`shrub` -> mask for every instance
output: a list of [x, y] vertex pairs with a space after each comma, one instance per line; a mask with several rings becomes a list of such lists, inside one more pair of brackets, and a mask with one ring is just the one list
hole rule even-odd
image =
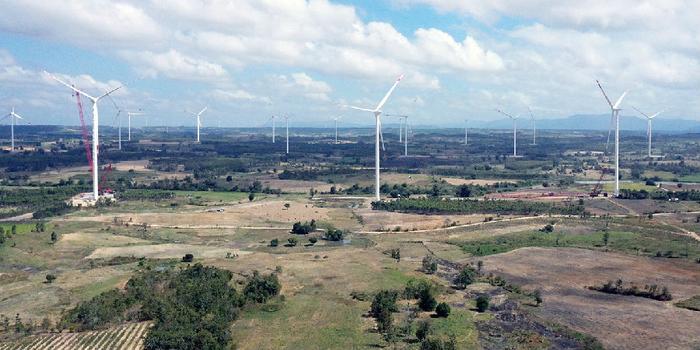
[[483, 295], [479, 295], [476, 299], [476, 305], [477, 309], [479, 312], [483, 312], [487, 310], [490, 302], [490, 298], [488, 295], [482, 294]]
[[276, 238], [275, 238], [270, 241], [270, 246], [273, 247], [277, 247], [279, 244], [279, 240]]
[[431, 327], [429, 322], [425, 321], [421, 321], [418, 325], [415, 333], [416, 337], [419, 341], [426, 339], [431, 332]]
[[537, 306], [538, 306], [543, 302], [541, 290], [540, 289], [536, 289], [533, 293], [533, 297], [535, 300]]
[[189, 253], [186, 253], [182, 258], [182, 262], [188, 262], [188, 263], [193, 261], [193, 254]]
[[422, 341], [420, 345], [420, 350], [457, 350], [456, 341], [452, 336], [449, 340], [427, 338]]
[[376, 320], [378, 329], [381, 333], [385, 333], [391, 330], [393, 322], [392, 313], [398, 311], [396, 303], [399, 294], [395, 291], [389, 290], [382, 290], [375, 295], [371, 305], [370, 313]]
[[251, 192], [252, 193], [249, 193], [248, 197], [249, 201], [253, 202], [252, 201], [255, 199], [255, 194]]
[[476, 280], [477, 274], [474, 268], [468, 265], [463, 268], [455, 279], [454, 282], [457, 287], [462, 289], [466, 288], [466, 286], [471, 284]]
[[296, 246], [298, 243], [298, 239], [294, 237], [290, 237], [289, 239], [288, 237], [288, 245], [292, 247]]
[[437, 270], [438, 267], [436, 259], [431, 255], [427, 255], [423, 258], [422, 263], [422, 267], [424, 272], [428, 274], [434, 274]]
[[305, 222], [303, 223], [299, 222], [295, 222], [293, 225], [291, 232], [294, 234], [298, 234], [305, 235], [310, 233], [316, 230], [316, 224], [315, 220], [311, 220], [310, 222]]
[[447, 303], [443, 302], [442, 302], [437, 305], [436, 309], [436, 315], [439, 317], [448, 317], [451, 311], [450, 307]]
[[324, 237], [325, 239], [331, 241], [339, 241], [343, 240], [345, 234], [344, 231], [336, 229], [330, 228], [325, 232]]
[[46, 282], [47, 283], [52, 283], [56, 278], [56, 276], [52, 274], [48, 274], [45, 276]]
[[315, 245], [313, 244], [317, 243], [317, 238], [315, 237], [311, 237], [309, 238], [309, 242], [311, 245]]
[[249, 278], [243, 292], [247, 300], [253, 301], [257, 303], [265, 303], [269, 298], [278, 294], [281, 288], [281, 285], [276, 274], [271, 274], [264, 276], [259, 274], [258, 271], [254, 271], [253, 276]]
[[437, 302], [433, 294], [432, 288], [425, 288], [421, 290], [420, 295], [418, 300], [418, 304], [421, 310], [426, 311], [432, 311], [436, 309]]

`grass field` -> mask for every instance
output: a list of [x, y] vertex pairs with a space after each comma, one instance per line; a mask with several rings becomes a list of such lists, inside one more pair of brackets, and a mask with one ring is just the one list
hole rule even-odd
[[696, 295], [688, 299], [683, 300], [676, 303], [674, 304], [678, 307], [685, 308], [691, 310], [700, 312], [700, 295]]

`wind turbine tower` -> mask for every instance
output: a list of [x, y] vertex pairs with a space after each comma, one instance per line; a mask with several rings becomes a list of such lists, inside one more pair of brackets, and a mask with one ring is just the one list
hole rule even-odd
[[286, 154], [289, 154], [289, 116], [284, 116], [286, 127]]
[[663, 111], [658, 112], [652, 115], [648, 115], [645, 113], [636, 108], [636, 107], [632, 106], [632, 108], [645, 117], [647, 121], [647, 126], [648, 148], [648, 158], [657, 157], [659, 156], [652, 156], [651, 152], [652, 138], [652, 119], [659, 115], [659, 114], [663, 112]]
[[465, 120], [464, 135], [464, 145], [467, 146], [468, 144], [468, 120]]
[[334, 118], [333, 119], [335, 123], [335, 144], [338, 144], [338, 120], [342, 118], [342, 116], [338, 116]]
[[375, 198], [377, 201], [381, 200], [380, 193], [380, 138], [383, 144], [383, 138], [381, 134], [381, 120], [382, 108], [398, 84], [403, 79], [403, 75], [400, 75], [393, 85], [374, 109], [363, 108], [352, 106], [350, 108], [372, 113], [375, 118]]
[[200, 135], [201, 119], [201, 115], [207, 110], [208, 106], [205, 106], [200, 112], [196, 113], [189, 112], [191, 114], [196, 117], [196, 143], [200, 143]]
[[615, 125], [615, 185], [614, 196], [617, 197], [619, 196], [619, 135], [620, 128], [619, 119], [619, 114], [622, 109], [620, 107], [621, 104], [628, 91], [625, 91], [618, 99], [614, 104], [610, 100], [598, 80], [596, 82], [611, 109], [611, 120]]
[[99, 141], [99, 117], [98, 102], [103, 98], [120, 89], [123, 86], [119, 86], [97, 97], [91, 96], [61, 80], [55, 76], [45, 71], [51, 78], [74, 91], [74, 92], [82, 95], [88, 98], [92, 103], [93, 124], [92, 141], [92, 163], [93, 167], [92, 171], [93, 179], [93, 197], [96, 202], [99, 197], [99, 178], [98, 171], [99, 167], [98, 163]]
[[528, 112], [529, 112], [532, 124], [533, 132], [533, 140], [532, 145], [536, 145], [536, 123], [535, 118], [529, 106], [528, 107]]
[[275, 122], [275, 118], [274, 114], [271, 118], [272, 122], [272, 143], [275, 143], [276, 133]]
[[512, 120], [513, 122], [513, 157], [518, 157], [517, 154], [517, 120], [519, 116], [513, 116], [507, 113], [500, 110], [501, 109], [496, 109], [496, 111], [506, 116]]
[[143, 115], [143, 113], [139, 112], [133, 112], [127, 111], [128, 121], [128, 141], [131, 141], [131, 120], [132, 116], [136, 116]]

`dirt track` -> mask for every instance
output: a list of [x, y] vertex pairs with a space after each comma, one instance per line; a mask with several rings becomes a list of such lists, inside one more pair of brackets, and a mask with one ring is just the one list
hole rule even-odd
[[[571, 248], [548, 249], [544, 248], [524, 248], [507, 253], [482, 258], [487, 271], [493, 272], [530, 290], [541, 287], [545, 301], [538, 311], [545, 317], [596, 337], [609, 349], [693, 349], [700, 346], [700, 313], [675, 307], [672, 303], [700, 293], [700, 268], [697, 264], [676, 260], [663, 260]], [[639, 297], [611, 295], [589, 290], [584, 287], [619, 278], [641, 285], [655, 284], [668, 286], [675, 299], [670, 302], [662, 302]]]

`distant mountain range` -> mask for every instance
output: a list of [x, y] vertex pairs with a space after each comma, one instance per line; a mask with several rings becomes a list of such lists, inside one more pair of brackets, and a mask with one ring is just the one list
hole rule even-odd
[[[555, 119], [536, 119], [537, 129], [550, 130], [584, 130], [607, 131], [610, 125], [610, 114], [606, 115], [573, 115], [568, 117]], [[653, 119], [653, 130], [661, 132], [700, 132], [700, 121], [670, 117], [666, 118], [661, 116]], [[508, 118], [488, 121], [471, 120], [469, 124], [470, 128], [497, 129], [512, 129], [512, 121]], [[621, 130], [630, 131], [646, 131], [647, 121], [631, 115], [623, 115], [620, 120]], [[308, 122], [296, 121], [289, 127], [300, 128], [332, 128], [332, 122]], [[452, 123], [438, 124], [431, 124], [419, 123], [410, 125], [415, 129], [463, 128], [464, 126]], [[347, 120], [339, 122], [339, 128], [373, 128], [373, 124], [363, 122], [359, 123]], [[531, 120], [522, 117], [518, 122], [518, 129], [524, 129], [531, 128]], [[384, 117], [383, 122], [384, 128], [397, 128], [398, 124], [393, 118], [388, 120]]]

